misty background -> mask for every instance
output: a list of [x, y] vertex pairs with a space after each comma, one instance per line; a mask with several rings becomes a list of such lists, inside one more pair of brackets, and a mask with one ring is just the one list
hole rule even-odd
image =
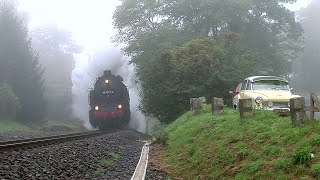
[[[164, 117], [163, 115], [155, 115], [146, 111], [146, 109], [140, 106], [143, 95], [140, 87], [141, 79], [137, 80], [135, 63], [129, 63], [133, 56], [126, 57], [111, 39], [115, 39], [119, 29], [115, 29], [113, 23], [113, 16], [117, 6], [121, 5], [121, 1], [113, 0], [92, 0], [88, 1], [82, 0], [70, 0], [66, 1], [60, 0], [27, 0], [20, 0], [12, 1], [0, 0], [0, 2], [12, 4], [16, 9], [16, 14], [22, 21], [16, 20], [27, 28], [25, 42], [31, 37], [29, 47], [36, 52], [31, 59], [37, 60], [41, 67], [36, 74], [43, 76], [43, 88], [43, 101], [39, 101], [37, 106], [26, 111], [38, 112], [41, 106], [44, 113], [36, 117], [30, 116], [30, 118], [36, 118], [46, 121], [82, 121], [88, 129], [88, 90], [93, 87], [94, 80], [106, 69], [111, 69], [114, 74], [122, 76], [130, 91], [131, 105], [133, 116], [131, 127], [141, 131], [145, 131], [145, 115]], [[288, 67], [292, 72], [286, 76], [290, 80], [296, 94], [306, 94], [310, 91], [320, 92], [320, 85], [317, 81], [320, 64], [320, 36], [319, 13], [320, 4], [318, 0], [299, 0], [293, 4], [288, 4], [284, 6], [295, 12], [296, 20], [301, 23], [303, 30], [302, 50], [297, 57], [291, 57], [292, 66]], [[23, 91], [18, 95], [12, 86], [13, 92], [10, 96], [15, 107], [20, 108], [19, 96], [23, 97]], [[173, 102], [167, 107], [174, 111], [178, 104]], [[6, 22], [1, 21], [0, 29], [7, 26]], [[252, 54], [246, 53], [247, 57], [255, 58]], [[24, 102], [31, 103], [32, 99], [22, 100]], [[3, 77], [0, 82], [7, 82]], [[173, 117], [180, 113], [176, 111]], [[224, 90], [228, 92], [232, 87]], [[10, 90], [11, 87], [3, 86]], [[200, 42], [192, 42], [196, 45]], [[184, 53], [179, 51], [177, 55]], [[145, 111], [140, 112], [139, 108]], [[45, 110], [43, 104], [46, 104]], [[291, 52], [283, 52], [288, 54]]]

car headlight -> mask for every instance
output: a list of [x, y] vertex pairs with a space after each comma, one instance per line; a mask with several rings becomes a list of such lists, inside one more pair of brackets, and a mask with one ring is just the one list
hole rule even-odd
[[95, 110], [98, 111], [100, 109], [99, 106], [95, 106]]
[[263, 100], [261, 97], [257, 97], [255, 100], [256, 103], [258, 104], [262, 104]]
[[122, 107], [121, 103], [120, 105], [119, 103], [118, 108], [121, 109]]
[[268, 106], [270, 109], [273, 105], [273, 102], [268, 102]]

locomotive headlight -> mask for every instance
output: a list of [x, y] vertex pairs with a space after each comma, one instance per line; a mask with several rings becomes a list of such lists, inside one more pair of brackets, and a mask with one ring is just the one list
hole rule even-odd
[[120, 104], [117, 106], [120, 110], [122, 107], [122, 105]]
[[95, 106], [95, 110], [98, 111], [100, 109], [99, 106]]
[[108, 78], [106, 81], [105, 79], [105, 83], [108, 84], [109, 82]]
[[258, 104], [262, 104], [263, 100], [261, 97], [257, 97], [255, 100], [256, 103]]

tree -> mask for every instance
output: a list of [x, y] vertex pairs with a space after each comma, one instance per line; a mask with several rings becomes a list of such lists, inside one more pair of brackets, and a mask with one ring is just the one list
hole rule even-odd
[[44, 80], [42, 79], [43, 69], [39, 64], [38, 59], [38, 55], [33, 50], [31, 46], [31, 41], [28, 35], [27, 28], [24, 26], [23, 19], [19, 18], [18, 13], [14, 5], [9, 1], [1, 0], [0, 3], [0, 76], [0, 83], [8, 83], [12, 88], [14, 93], [20, 100], [21, 104], [21, 108], [18, 113], [18, 118], [22, 121], [29, 121], [38, 122], [43, 119], [45, 112], [45, 106], [43, 96], [44, 89], [43, 86]]
[[[153, 61], [144, 61], [145, 64], [138, 69], [138, 74], [144, 74], [141, 76], [141, 86], [144, 91], [142, 95], [141, 109], [153, 116], [157, 117], [163, 122], [169, 122], [174, 119], [189, 108], [189, 98], [204, 96], [209, 100], [213, 97], [229, 97], [227, 89], [237, 83], [237, 78], [244, 78], [250, 75], [257, 73], [255, 64], [256, 60], [256, 55], [244, 50], [236, 43], [236, 39], [232, 39], [233, 44], [232, 47], [228, 47], [227, 43], [218, 43], [207, 38], [202, 39], [194, 39], [186, 43], [180, 47], [175, 48], [167, 52], [159, 50], [158, 55]], [[226, 37], [233, 35], [227, 34]]]
[[45, 96], [48, 108], [48, 119], [64, 119], [70, 117], [70, 110], [72, 103], [71, 89], [72, 87], [71, 75], [74, 68], [74, 64], [73, 53], [77, 53], [81, 52], [81, 49], [73, 40], [70, 33], [65, 30], [59, 28], [55, 25], [46, 25], [32, 30], [31, 33], [33, 47], [39, 52], [39, 60], [41, 64], [45, 67], [46, 71], [44, 75], [46, 79], [45, 88], [46, 86], [46, 91]]
[[[274, 0], [270, 1], [254, 0], [183, 0], [179, 1], [169, 0], [122, 0], [122, 4], [118, 6], [114, 14], [114, 24], [118, 31], [115, 41], [126, 45], [123, 49], [126, 54], [132, 57], [132, 61], [137, 67], [137, 76], [142, 86], [142, 108], [156, 117], [168, 122], [188, 108], [187, 100], [192, 96], [212, 96], [203, 86], [209, 87], [224, 98], [230, 98], [227, 92], [235, 84], [251, 73], [260, 74], [285, 76], [291, 73], [291, 63], [298, 54], [300, 47], [302, 28], [295, 20], [294, 13], [285, 8], [283, 3], [292, 3], [297, 0]], [[204, 66], [208, 61], [213, 62], [217, 67]], [[167, 107], [162, 104], [160, 108], [158, 103], [167, 101]], [[184, 104], [176, 108], [178, 102]], [[169, 111], [174, 113], [168, 117]], [[181, 75], [184, 79], [178, 79]]]

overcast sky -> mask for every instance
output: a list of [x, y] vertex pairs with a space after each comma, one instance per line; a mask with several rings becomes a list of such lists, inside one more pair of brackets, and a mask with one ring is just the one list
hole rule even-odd
[[28, 13], [29, 17], [29, 28], [32, 28], [46, 24], [57, 24], [58, 26], [71, 32], [73, 37], [80, 45], [84, 46], [87, 51], [91, 52], [101, 48], [103, 46], [107, 46], [110, 42], [109, 38], [115, 33], [112, 24], [112, 14], [119, 2], [118, 0], [19, 0], [19, 8]]
[[[84, 47], [88, 53], [94, 52], [104, 46], [110, 46], [110, 37], [115, 34], [112, 24], [112, 14], [119, 2], [118, 0], [18, 0], [20, 9], [27, 12], [29, 16], [29, 28], [31, 28], [47, 24], [57, 24], [58, 26], [71, 32], [76, 42]], [[297, 10], [306, 5], [311, 0], [300, 0], [294, 5], [288, 5], [289, 8], [293, 10]]]

